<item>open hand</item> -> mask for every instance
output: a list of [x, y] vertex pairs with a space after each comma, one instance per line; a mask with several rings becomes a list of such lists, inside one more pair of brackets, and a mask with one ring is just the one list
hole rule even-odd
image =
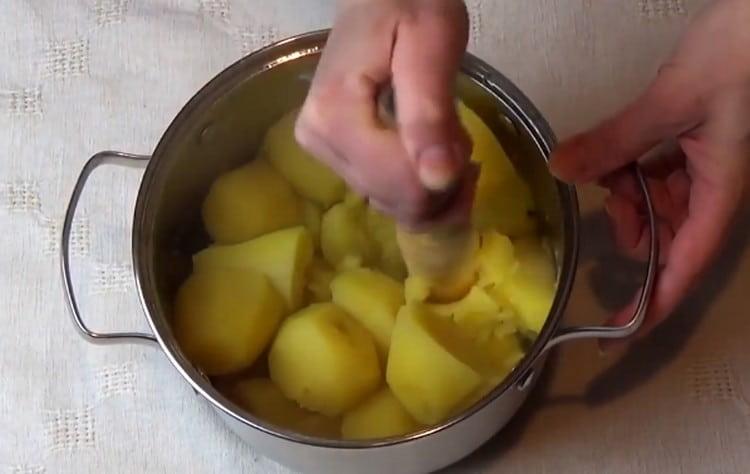
[[[672, 313], [707, 268], [719, 249], [741, 200], [746, 181], [746, 171], [750, 154], [750, 0], [717, 0], [693, 21], [673, 55], [661, 68], [656, 78], [643, 94], [617, 114], [596, 127], [561, 144], [551, 159], [551, 168], [558, 177], [572, 183], [598, 182], [611, 190], [606, 205], [618, 246], [629, 256], [645, 258], [650, 237], [645, 218], [643, 200], [633, 176], [617, 170], [651, 152], [652, 156], [644, 165], [658, 218], [662, 265], [651, 307], [640, 334], [645, 334]], [[614, 316], [611, 323], [617, 325], [625, 324], [632, 314], [631, 306]]]

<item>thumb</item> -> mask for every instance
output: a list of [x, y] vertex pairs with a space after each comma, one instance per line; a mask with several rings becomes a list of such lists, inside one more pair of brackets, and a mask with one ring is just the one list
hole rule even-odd
[[659, 75], [644, 93], [618, 113], [589, 131], [577, 135], [560, 144], [551, 157], [550, 166], [552, 173], [562, 180], [571, 183], [585, 183], [595, 180], [640, 158], [662, 141], [677, 136], [698, 125], [703, 111], [698, 91], [699, 81], [694, 81], [689, 72], [677, 65], [670, 65], [661, 69]]
[[406, 150], [415, 165], [420, 180], [426, 188], [440, 192], [456, 183], [460, 178], [468, 163], [471, 150], [470, 142], [458, 119], [455, 101], [455, 83], [460, 64], [466, 47], [468, 35], [467, 15], [462, 2], [420, 2], [417, 11], [399, 23], [391, 60], [392, 76], [400, 135]]

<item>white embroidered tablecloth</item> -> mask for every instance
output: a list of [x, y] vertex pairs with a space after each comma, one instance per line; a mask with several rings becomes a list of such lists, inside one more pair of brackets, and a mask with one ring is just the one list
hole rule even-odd
[[[75, 179], [87, 157], [104, 148], [149, 154], [175, 113], [201, 85], [242, 55], [279, 38], [331, 24], [333, 0], [0, 0], [0, 365], [0, 474], [135, 472], [286, 472], [284, 468], [263, 458], [227, 431], [204, 402], [199, 401], [158, 350], [135, 346], [95, 347], [77, 337], [64, 307], [57, 259], [61, 218]], [[711, 295], [723, 291], [700, 311], [708, 315], [693, 333], [680, 321], [657, 342], [615, 362], [598, 359], [590, 344], [565, 350], [537, 397], [508, 430], [453, 472], [748, 472], [748, 406], [745, 401], [749, 365], [737, 335], [750, 329], [737, 304], [750, 278], [739, 251], [729, 258], [732, 272], [718, 272]], [[471, 50], [503, 71], [531, 96], [562, 136], [590, 124], [622, 103], [647, 82], [700, 1], [678, 0], [471, 0]], [[98, 330], [146, 328], [136, 297], [129, 260], [129, 227], [140, 172], [102, 169], [90, 181], [72, 232], [77, 285], [86, 319]], [[620, 265], [598, 231], [601, 216], [587, 218], [589, 258], [582, 266], [593, 278], [580, 278], [570, 314], [600, 320], [607, 306], [595, 298], [609, 289], [596, 287], [602, 273], [594, 259]], [[587, 210], [595, 207], [597, 192], [584, 193]], [[594, 395], [587, 398], [579, 394], [594, 379]], [[610, 364], [620, 371], [608, 376]]]

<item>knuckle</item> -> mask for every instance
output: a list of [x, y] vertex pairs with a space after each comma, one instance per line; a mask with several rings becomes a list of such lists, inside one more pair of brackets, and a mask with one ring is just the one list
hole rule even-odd
[[294, 137], [298, 144], [302, 147], [308, 150], [314, 146], [314, 142], [313, 133], [304, 115], [300, 114], [299, 118], [296, 120], [294, 128]]
[[306, 101], [301, 111], [295, 127], [295, 135], [301, 144], [309, 144], [317, 138], [326, 141], [335, 134], [331, 133], [335, 130], [335, 113], [331, 111], [331, 107], [326, 107], [326, 101], [318, 96], [310, 96]]

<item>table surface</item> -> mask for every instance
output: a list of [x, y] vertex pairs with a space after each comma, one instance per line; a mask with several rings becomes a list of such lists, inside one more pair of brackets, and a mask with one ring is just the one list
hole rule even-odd
[[[237, 58], [273, 40], [331, 24], [333, 0], [81, 0], [77, 2], [4, 0], [0, 22], [0, 263], [0, 374], [0, 472], [35, 474], [47, 472], [287, 472], [231, 435], [206, 405], [200, 402], [159, 351], [138, 346], [96, 347], [83, 342], [73, 331], [63, 303], [57, 260], [62, 213], [76, 177], [87, 157], [103, 148], [149, 153], [180, 106], [203, 84]], [[536, 391], [511, 424], [482, 449], [447, 472], [518, 473], [741, 473], [750, 470], [750, 356], [743, 346], [750, 324], [744, 304], [750, 281], [750, 260], [746, 254], [750, 217], [742, 215], [714, 270], [667, 324], [626, 353], [599, 354], [592, 343], [580, 343], [562, 348], [551, 360]], [[470, 49], [508, 75], [532, 98], [562, 137], [591, 124], [615, 110], [646, 84], [701, 1], [677, 0], [525, 0], [469, 0], [472, 23]], [[85, 316], [99, 330], [146, 328], [131, 277], [128, 251], [132, 206], [141, 173], [136, 170], [104, 169], [93, 177], [72, 230], [75, 278]], [[570, 324], [600, 321], [626, 299], [637, 283], [641, 268], [619, 258], [613, 250], [596, 189], [582, 190], [584, 217], [581, 269], [566, 319]]]

